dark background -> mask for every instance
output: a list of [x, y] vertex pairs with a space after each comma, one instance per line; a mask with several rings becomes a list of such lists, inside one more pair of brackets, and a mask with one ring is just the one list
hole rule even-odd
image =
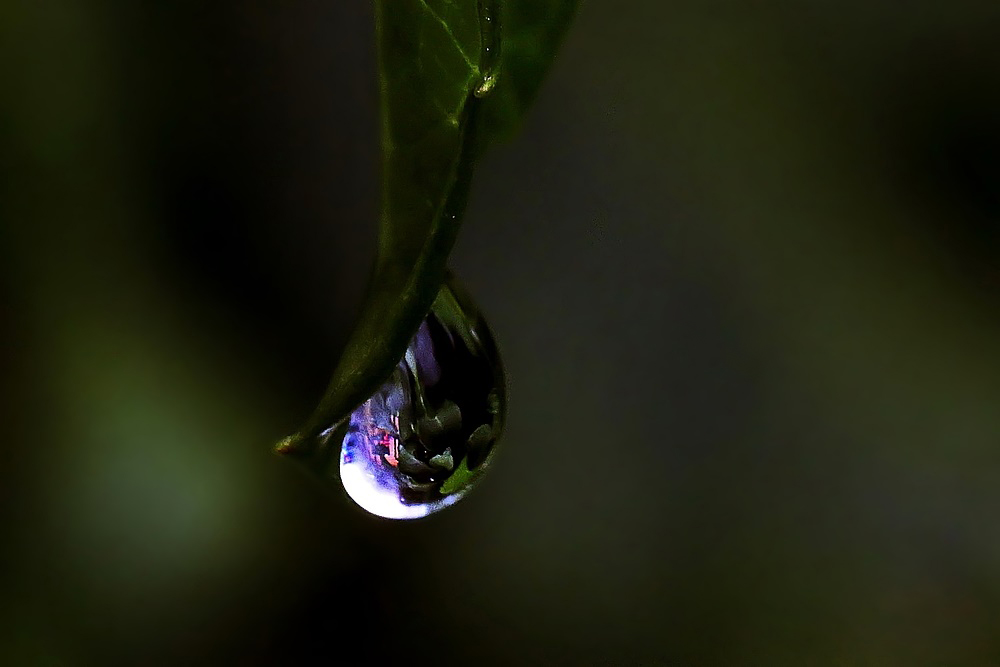
[[340, 490], [269, 454], [269, 445], [298, 426], [318, 399], [358, 310], [374, 252], [377, 197], [377, 107], [370, 2], [127, 3], [96, 0], [4, 1], [0, 7], [0, 400], [0, 502], [3, 586], [0, 663], [13, 665], [642, 664], [699, 665], [1000, 665], [1000, 48], [1000, 4], [980, 1], [586, 2], [523, 132], [480, 164], [465, 227], [451, 261], [495, 328], [510, 376], [508, 430], [493, 471], [467, 501], [424, 522], [392, 523], [366, 516]]

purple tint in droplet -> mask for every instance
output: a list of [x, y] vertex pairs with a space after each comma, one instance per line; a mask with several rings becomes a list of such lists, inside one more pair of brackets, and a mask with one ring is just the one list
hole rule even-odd
[[505, 405], [505, 379], [497, 350], [483, 320], [467, 300], [450, 282], [442, 288], [431, 309], [390, 378], [363, 404], [352, 413], [342, 445], [340, 463], [340, 479], [351, 498], [369, 512], [386, 518], [405, 519], [419, 518], [455, 503], [470, 490], [486, 469], [502, 427]]
[[411, 351], [417, 367], [417, 375], [426, 386], [433, 386], [437, 384], [440, 377], [440, 368], [434, 357], [434, 348], [427, 319], [420, 326], [412, 341], [408, 350], [408, 355]]

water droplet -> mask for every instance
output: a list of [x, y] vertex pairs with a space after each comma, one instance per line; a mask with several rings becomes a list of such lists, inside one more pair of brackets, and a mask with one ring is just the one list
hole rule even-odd
[[350, 415], [341, 451], [340, 474], [344, 488], [356, 503], [371, 513], [393, 519], [420, 518], [457, 502], [476, 484], [488, 466], [503, 425], [506, 399], [505, 379], [497, 348], [485, 321], [463, 291], [449, 277], [393, 373], [377, 392]]
[[481, 52], [479, 68], [481, 72], [480, 82], [475, 91], [476, 97], [486, 97], [495, 87], [498, 79], [501, 61], [500, 55], [501, 44], [500, 8], [497, 0], [479, 0], [478, 6], [480, 29]]

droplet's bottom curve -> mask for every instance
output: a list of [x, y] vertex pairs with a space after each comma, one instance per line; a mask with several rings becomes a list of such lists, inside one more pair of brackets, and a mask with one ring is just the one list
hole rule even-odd
[[414, 519], [421, 518], [455, 503], [461, 498], [461, 494], [453, 494], [434, 503], [410, 505], [402, 501], [396, 491], [380, 482], [368, 471], [363, 466], [347, 464], [341, 462], [341, 479], [346, 491], [357, 504], [370, 513], [384, 518], [395, 519]]
[[497, 348], [485, 320], [450, 276], [389, 379], [364, 403], [351, 414], [341, 449], [339, 473], [346, 492], [360, 506], [372, 514], [391, 519], [417, 519], [452, 505], [466, 495], [486, 471], [502, 429], [506, 404], [505, 377]]

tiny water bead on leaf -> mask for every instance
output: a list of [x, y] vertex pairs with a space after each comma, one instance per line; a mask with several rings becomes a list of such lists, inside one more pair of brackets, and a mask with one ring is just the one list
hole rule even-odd
[[480, 29], [480, 58], [479, 67], [481, 74], [481, 80], [475, 91], [475, 95], [481, 98], [491, 93], [497, 82], [501, 60], [501, 31], [498, 0], [478, 0], [479, 21]]
[[432, 307], [389, 379], [366, 401], [350, 415], [341, 449], [340, 476], [345, 490], [358, 505], [375, 515], [395, 519], [421, 518], [460, 500], [484, 474], [502, 429], [506, 399], [504, 373], [497, 348], [486, 322], [451, 278], [440, 291]]

